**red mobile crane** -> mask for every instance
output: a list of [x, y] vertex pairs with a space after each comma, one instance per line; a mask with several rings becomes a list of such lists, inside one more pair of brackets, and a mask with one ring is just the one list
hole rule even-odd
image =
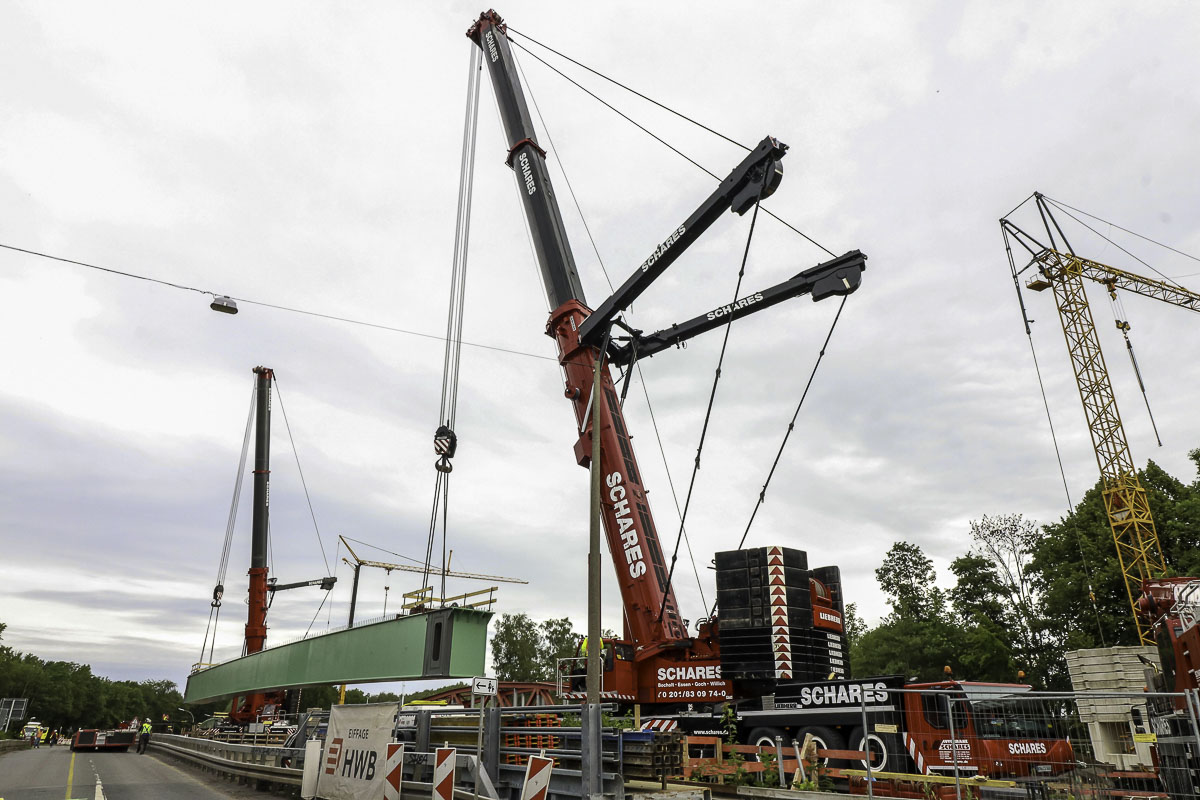
[[[763, 139], [684, 222], [672, 230], [611, 296], [593, 310], [587, 305], [550, 179], [544, 151], [539, 146], [513, 60], [504, 20], [492, 10], [482, 14], [466, 33], [481, 50], [494, 88], [509, 145], [507, 163], [519, 176], [520, 195], [552, 312], [545, 332], [556, 341], [565, 375], [565, 395], [573, 406], [579, 435], [574, 447], [577, 464], [591, 467], [593, 402], [599, 402], [600, 472], [604, 480], [602, 519], [624, 607], [624, 637], [606, 641], [602, 699], [644, 704], [649, 714], [674, 716], [682, 726], [698, 732], [721, 727], [716, 713], [727, 700], [737, 705], [741, 738], [752, 741], [812, 734], [820, 746], [838, 750], [845, 742], [870, 749], [876, 770], [911, 758], [912, 767], [925, 772], [958, 768], [992, 774], [1028, 775], [1041, 763], [1041, 773], [1058, 772], [1073, 762], [1069, 742], [1042, 732], [1034, 743], [980, 732], [986, 740], [964, 752], [955, 737], [974, 736], [973, 713], [985, 713], [981, 702], [1030, 690], [1028, 685], [980, 684], [952, 681], [914, 686], [912, 694], [894, 695], [904, 682], [900, 677], [800, 682], [776, 660], [772, 674], [749, 682], [723, 675], [719, 619], [700, 620], [693, 636], [679, 610], [609, 367], [600, 371], [600, 387], [594, 387], [594, 363], [603, 355], [607, 365], [626, 366], [730, 321], [808, 293], [817, 301], [857, 290], [867, 257], [856, 249], [803, 271], [788, 280], [652, 334], [633, 329], [617, 317], [727, 210], [741, 215], [774, 192], [780, 182], [786, 146], [770, 136]], [[803, 578], [799, 592], [767, 585], [772, 604], [777, 595], [808, 609], [813, 627], [841, 637], [840, 588], [836, 609], [822, 580]], [[762, 568], [768, 576], [790, 569], [779, 548], [768, 548]], [[869, 712], [889, 714], [873, 733], [860, 726], [863, 699]], [[719, 602], [729, 647], [732, 651], [735, 616]], [[772, 605], [768, 618], [773, 627], [779, 620]], [[717, 555], [719, 575], [723, 556], [741, 556], [737, 552]], [[948, 697], [961, 701], [950, 715]], [[745, 609], [750, 621], [755, 613], [752, 600]], [[614, 326], [626, 335], [612, 337]]]
[[[575, 446], [576, 461], [587, 468], [591, 463], [593, 369], [602, 350], [608, 364], [623, 366], [741, 317], [806, 293], [817, 299], [850, 293], [858, 287], [867, 258], [856, 250], [802, 272], [785, 282], [656, 333], [646, 334], [629, 328], [615, 317], [626, 308], [728, 209], [740, 215], [774, 192], [782, 178], [781, 160], [788, 147], [767, 136], [684, 222], [673, 229], [615, 293], [594, 309], [588, 308], [551, 183], [544, 152], [536, 142], [535, 133], [513, 61], [503, 19], [490, 10], [473, 25], [467, 34], [481, 49], [493, 82], [510, 147], [507, 162], [523, 178], [521, 195], [543, 280], [553, 309], [545, 331], [558, 343], [560, 363], [565, 371], [565, 396], [572, 402], [580, 435]], [[606, 367], [600, 375], [600, 469], [605, 481], [603, 522], [624, 605], [626, 636], [617, 644], [617, 665], [606, 678], [604, 698], [652, 704], [670, 699], [658, 687], [659, 675], [711, 675], [720, 668], [715, 625], [702, 621], [695, 636], [690, 636], [677, 604], [612, 377]], [[719, 702], [730, 696], [729, 682], [696, 678], [692, 702]], [[629, 342], [621, 345], [609, 336], [614, 324], [626, 330]]]
[[[274, 376], [273, 369], [258, 366], [253, 369], [256, 379], [255, 408], [255, 441], [251, 561], [249, 572], [248, 607], [243, 656], [263, 651], [267, 636], [267, 613], [275, 592], [309, 586], [318, 586], [327, 591], [333, 588], [337, 578], [333, 576], [286, 584], [277, 584], [268, 574], [267, 558], [269, 523], [269, 502], [271, 387]], [[285, 710], [289, 696], [286, 689], [234, 697], [228, 719], [240, 725], [256, 722], [265, 717], [273, 717]], [[219, 582], [213, 592], [213, 606], [221, 604], [224, 588]], [[298, 698], [298, 692], [291, 695]]]

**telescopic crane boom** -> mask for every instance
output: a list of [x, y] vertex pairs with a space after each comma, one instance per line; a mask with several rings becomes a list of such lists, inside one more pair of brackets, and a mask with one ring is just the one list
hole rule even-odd
[[[1002, 231], [1032, 255], [1027, 267], [1037, 269], [1026, 285], [1035, 292], [1052, 288], [1103, 483], [1103, 498], [1140, 644], [1155, 645], [1151, 625], [1137, 609], [1145, 582], [1165, 576], [1166, 565], [1144, 487], [1140, 483], [1118, 409], [1084, 287], [1084, 278], [1103, 284], [1114, 297], [1118, 288], [1195, 311], [1200, 311], [1200, 294], [1180, 286], [1148, 278], [1075, 255], [1043, 195], [1034, 194], [1050, 245], [1045, 245], [1005, 218], [1001, 220]], [[1023, 270], [1013, 272], [1015, 281]]]
[[[607, 364], [600, 372], [600, 387], [594, 387], [594, 365], [602, 353], [610, 362], [625, 363], [703, 332], [722, 308], [647, 337], [631, 329], [629, 344], [614, 343], [609, 335], [616, 318], [711, 225], [728, 210], [741, 215], [774, 191], [783, 176], [780, 162], [788, 147], [770, 137], [764, 138], [684, 222], [671, 230], [614, 294], [592, 309], [587, 305], [549, 175], [544, 150], [539, 146], [514, 62], [504, 22], [494, 11], [484, 12], [466, 34], [481, 48], [495, 91], [508, 144], [507, 164], [515, 171], [538, 263], [552, 310], [545, 332], [557, 341], [560, 363], [565, 373], [565, 394], [574, 406], [578, 436], [574, 452], [581, 467], [592, 465], [592, 396], [599, 397], [600, 473], [603, 477], [603, 524], [624, 604], [626, 631], [638, 666], [636, 683], [628, 699], [649, 702], [660, 700], [653, 677], [656, 664], [717, 659], [715, 628], [703, 624], [695, 640], [688, 635], [687, 622], [680, 614], [618, 397]], [[737, 300], [735, 317], [753, 312], [789, 297], [811, 292], [814, 300], [851, 293], [859, 286], [866, 257], [854, 251], [805, 271], [788, 282]], [[692, 698], [700, 701], [724, 698], [716, 690], [712, 696]]]

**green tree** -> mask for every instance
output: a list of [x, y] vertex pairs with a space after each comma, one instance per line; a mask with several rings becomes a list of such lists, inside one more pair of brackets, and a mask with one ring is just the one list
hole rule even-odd
[[544, 680], [554, 680], [560, 659], [574, 657], [582, 636], [574, 631], [572, 622], [568, 617], [563, 618], [547, 620], [539, 625], [540, 643], [540, 651], [542, 655], [542, 672]]
[[550, 619], [536, 625], [527, 614], [502, 614], [495, 625], [491, 642], [493, 671], [498, 679], [510, 681], [542, 681], [555, 679], [558, 659], [573, 656], [581, 637], [575, 632], [569, 618]]
[[854, 648], [868, 628], [865, 623], [857, 613], [857, 604], [853, 602], [845, 604], [843, 618], [844, 629], [850, 648]]
[[[1076, 649], [1137, 643], [1137, 633], [1123, 574], [1120, 569], [1102, 495], [1102, 486], [1099, 481], [1064, 518], [1043, 527], [1032, 549], [1029, 572], [1040, 599], [1046, 654], [1059, 654]], [[1170, 575], [1200, 575], [1200, 477], [1189, 485], [1169, 475], [1151, 460], [1139, 475], [1147, 496]], [[1058, 690], [1070, 687], [1062, 657], [1052, 659], [1050, 686]], [[1188, 453], [1200, 473], [1200, 449]]]
[[1012, 613], [1004, 598], [1004, 585], [996, 566], [989, 558], [969, 553], [952, 561], [950, 569], [957, 581], [949, 594], [952, 612], [952, 623], [958, 630], [955, 639], [957, 649], [956, 660], [963, 671], [956, 673], [959, 677], [976, 680], [1010, 681], [1015, 679], [1017, 672], [1013, 651]]
[[[182, 699], [173, 682], [163, 680], [138, 683], [130, 681], [114, 682], [106, 678], [93, 675], [90, 666], [64, 661], [45, 661], [33, 654], [21, 653], [8, 646], [0, 645], [0, 696], [29, 698], [29, 714], [48, 726], [62, 730], [79, 727], [112, 727], [135, 716], [149, 715], [155, 720], [174, 711]], [[5, 630], [5, 624], [0, 622], [0, 634]]]
[[1041, 686], [1047, 685], [1054, 676], [1053, 654], [1046, 647], [1045, 622], [1031, 567], [1031, 558], [1042, 534], [1038, 525], [1019, 514], [1001, 514], [970, 522], [972, 546], [968, 553], [952, 562], [951, 571], [956, 575], [956, 584], [951, 593], [951, 603], [958, 621], [971, 638], [977, 674], [995, 680], [1014, 680], [1019, 668], [1027, 673], [1028, 679]]
[[887, 596], [891, 611], [877, 627], [860, 635], [851, 647], [851, 664], [855, 675], [896, 674], [928, 680], [941, 679], [946, 665], [959, 669], [960, 629], [949, 620], [945, 610], [945, 595], [935, 582], [936, 575], [932, 562], [917, 545], [907, 542], [896, 542], [889, 550], [875, 574], [881, 588]]
[[907, 542], [897, 542], [892, 545], [880, 567], [876, 569], [875, 573], [881, 589], [888, 596], [893, 618], [905, 618], [928, 619], [943, 612], [945, 596], [935, 583], [936, 575], [932, 562], [917, 545]]
[[491, 642], [493, 669], [497, 678], [506, 681], [535, 681], [543, 679], [542, 669], [544, 663], [541, 653], [541, 639], [538, 628], [527, 614], [502, 614], [495, 624]]

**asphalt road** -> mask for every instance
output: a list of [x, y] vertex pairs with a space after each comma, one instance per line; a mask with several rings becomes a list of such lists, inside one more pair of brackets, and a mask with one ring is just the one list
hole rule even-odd
[[230, 798], [271, 797], [246, 787], [233, 785], [148, 754], [109, 752], [70, 752], [69, 747], [60, 745], [52, 748], [47, 746], [0, 755], [0, 800], [226, 800]]

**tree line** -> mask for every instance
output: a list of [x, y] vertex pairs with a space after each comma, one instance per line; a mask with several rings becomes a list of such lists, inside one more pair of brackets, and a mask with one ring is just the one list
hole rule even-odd
[[[1139, 643], [1102, 496], [1102, 484], [1098, 481], [1066, 516], [1042, 526], [1018, 513], [985, 516], [969, 523], [967, 552], [949, 563], [953, 584], [948, 590], [939, 585], [932, 560], [915, 544], [904, 540], [891, 546], [874, 575], [891, 611], [874, 628], [863, 624], [854, 602], [845, 608], [852, 674], [860, 677], [895, 674], [927, 680], [941, 680], [947, 666], [956, 678], [982, 681], [1029, 682], [1038, 688], [1064, 690], [1071, 688], [1064, 658], [1067, 650]], [[1138, 474], [1147, 493], [1166, 561], [1174, 575], [1200, 575], [1200, 448], [1188, 454], [1198, 471], [1191, 484], [1175, 478], [1152, 461]], [[573, 657], [580, 637], [567, 617], [536, 623], [524, 614], [502, 614], [494, 626], [492, 645], [494, 674], [503, 681], [554, 680], [559, 659]]]
[[[1037, 687], [1058, 690], [1070, 689], [1064, 653], [1077, 649], [1139, 643], [1102, 496], [1102, 485], [1099, 481], [1066, 516], [1055, 522], [1041, 526], [1017, 513], [986, 517], [970, 523], [970, 549], [949, 564], [955, 583], [948, 591], [938, 587], [932, 562], [915, 543], [898, 542], [889, 550], [875, 575], [891, 610], [876, 627], [867, 629], [848, 608], [851, 663], [854, 675], [901, 674], [926, 680], [940, 679], [947, 665], [957, 678], [1013, 682], [1020, 676]], [[1200, 448], [1188, 454], [1197, 467], [1197, 478], [1189, 484], [1177, 479], [1151, 461], [1139, 474], [1147, 494], [1163, 552], [1172, 575], [1200, 575]]]
[[[115, 681], [93, 674], [90, 666], [67, 661], [46, 661], [34, 655], [18, 651], [0, 642], [0, 697], [29, 699], [27, 717], [36, 718], [44, 726], [64, 732], [81, 727], [112, 727], [136, 717], [158, 721], [167, 716], [175, 721], [188, 716], [177, 710], [183, 699], [173, 682], [167, 680]], [[21, 720], [10, 721], [10, 733]], [[0, 623], [0, 641], [6, 626]]]

